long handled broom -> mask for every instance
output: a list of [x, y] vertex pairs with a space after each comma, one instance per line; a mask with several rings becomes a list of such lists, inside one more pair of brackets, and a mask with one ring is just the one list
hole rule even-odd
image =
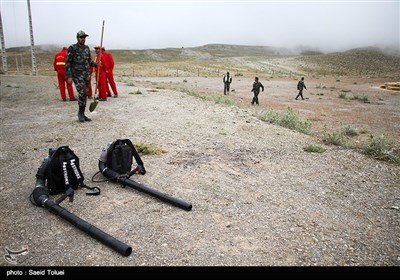
[[94, 111], [98, 104], [97, 95], [98, 86], [99, 78], [100, 67], [102, 52], [103, 37], [104, 31], [104, 25], [105, 21], [103, 19], [102, 28], [101, 36], [100, 49], [100, 53], [99, 58], [97, 62], [96, 80], [96, 83], [94, 97], [93, 102], [91, 103], [89, 107], [89, 111], [92, 112]]

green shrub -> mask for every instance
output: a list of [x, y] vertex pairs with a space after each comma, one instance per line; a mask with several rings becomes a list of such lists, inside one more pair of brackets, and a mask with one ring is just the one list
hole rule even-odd
[[319, 146], [314, 145], [310, 145], [305, 147], [302, 149], [306, 152], [321, 153], [322, 153], [326, 150], [325, 149]]
[[366, 102], [368, 101], [368, 96], [364, 94], [353, 94], [353, 98], [352, 96], [351, 100], [358, 100]]
[[343, 134], [350, 137], [357, 136], [358, 134], [356, 130], [349, 125], [344, 125], [346, 126], [343, 126], [341, 130]]
[[161, 149], [162, 148], [153, 147], [147, 144], [139, 143], [134, 145], [138, 153], [145, 155], [158, 155], [164, 153], [166, 153], [167, 152]]
[[213, 101], [217, 104], [234, 105], [235, 103], [234, 101], [229, 98], [228, 97], [217, 94], [213, 94], [215, 95], [208, 96], [208, 98], [206, 99]]
[[311, 122], [307, 120], [303, 122], [300, 118], [298, 114], [290, 107], [288, 107], [286, 113], [281, 117], [280, 122], [279, 124], [284, 127], [306, 134], [310, 134], [311, 128]]
[[323, 134], [323, 141], [327, 144], [335, 145], [337, 146], [341, 146], [343, 143], [343, 134], [339, 132], [337, 132], [329, 133], [325, 131]]
[[289, 106], [285, 114], [281, 115], [271, 110], [264, 111], [257, 115], [260, 120], [279, 125], [305, 134], [311, 134], [311, 122], [308, 120], [302, 121], [296, 112]]
[[394, 145], [392, 141], [386, 139], [384, 135], [382, 135], [378, 137], [371, 136], [370, 140], [367, 146], [364, 147], [363, 152], [367, 155], [372, 157], [376, 159], [391, 162], [400, 163], [400, 156], [398, 152], [396, 153], [393, 148]]
[[279, 125], [279, 121], [280, 117], [278, 112], [271, 110], [265, 110], [258, 114], [257, 118], [263, 121], [270, 123]]
[[129, 92], [129, 94], [142, 94], [142, 92], [138, 89], [137, 91], [133, 92]]

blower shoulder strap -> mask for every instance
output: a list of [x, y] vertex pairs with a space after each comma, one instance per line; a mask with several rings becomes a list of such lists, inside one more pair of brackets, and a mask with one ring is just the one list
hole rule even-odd
[[121, 140], [123, 141], [129, 146], [132, 148], [133, 157], [134, 157], [136, 162], [138, 165], [143, 167], [144, 166], [143, 162], [140, 157], [138, 153], [130, 139], [125, 139]]

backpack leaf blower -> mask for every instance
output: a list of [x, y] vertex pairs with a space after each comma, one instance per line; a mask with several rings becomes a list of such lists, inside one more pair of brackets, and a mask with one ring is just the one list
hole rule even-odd
[[[72, 186], [67, 189], [56, 201], [51, 200], [46, 189], [46, 183], [48, 171], [53, 161], [51, 161], [51, 157], [45, 157], [36, 174], [36, 185], [30, 197], [33, 204], [37, 206], [41, 206], [47, 209], [52, 213], [64, 219], [82, 231], [125, 256], [129, 256], [132, 251], [131, 247], [113, 237], [87, 222], [60, 206], [59, 203], [68, 197], [70, 202], [72, 202], [74, 193]], [[68, 177], [70, 174], [64, 176], [68, 182]]]
[[[104, 145], [99, 160], [99, 169], [103, 176], [112, 181], [120, 183], [124, 186], [128, 186], [164, 201], [187, 211], [192, 210], [192, 204], [166, 194], [129, 179], [134, 174], [140, 174], [144, 175], [146, 172], [144, 165], [139, 155], [131, 141], [128, 139], [119, 139], [111, 143]], [[136, 159], [137, 167], [132, 170], [132, 160], [133, 156]]]

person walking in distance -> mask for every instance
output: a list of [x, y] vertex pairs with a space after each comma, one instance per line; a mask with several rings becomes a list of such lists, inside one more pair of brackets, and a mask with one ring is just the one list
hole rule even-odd
[[251, 104], [254, 105], [255, 102], [258, 106], [259, 104], [258, 96], [260, 92], [260, 87], [264, 92], [264, 87], [260, 81], [259, 83], [259, 78], [257, 77], [255, 77], [255, 79], [253, 83], [253, 86], [251, 92], [255, 93], [254, 94]]
[[66, 101], [66, 86], [67, 88], [70, 102], [71, 101], [76, 101], [76, 99], [74, 95], [72, 84], [68, 84], [67, 82], [66, 71], [66, 66], [65, 68], [67, 53], [67, 47], [63, 47], [63, 49], [59, 52], [55, 54], [53, 63], [53, 67], [57, 74], [59, 88], [61, 97], [63, 101]]
[[102, 65], [103, 65], [106, 76], [106, 80], [107, 80], [106, 86], [107, 96], [111, 98], [111, 92], [108, 85], [110, 85], [115, 98], [119, 97], [118, 96], [118, 93], [114, 79], [113, 72], [115, 62], [111, 53], [105, 51], [105, 47], [102, 47]]
[[304, 77], [302, 77], [301, 80], [300, 79], [297, 85], [297, 90], [298, 88], [299, 92], [295, 99], [297, 100], [299, 96], [303, 99], [301, 100], [304, 100], [303, 95], [303, 89], [307, 89], [305, 84], [304, 81]]
[[224, 75], [223, 79], [224, 87], [224, 95], [230, 94], [229, 93], [230, 89], [230, 85], [232, 81], [232, 77], [231, 77], [229, 72], [228, 72]]
[[78, 92], [78, 103], [79, 107], [78, 114], [78, 120], [81, 122], [90, 121], [92, 120], [85, 115], [86, 104], [87, 102], [88, 89], [90, 78], [90, 66], [98, 66], [91, 58], [90, 48], [86, 44], [85, 46], [86, 39], [89, 35], [82, 30], [77, 32], [76, 36], [77, 40], [77, 43], [69, 46], [67, 53], [66, 68], [66, 74], [68, 83], [72, 84], [73, 81]]

